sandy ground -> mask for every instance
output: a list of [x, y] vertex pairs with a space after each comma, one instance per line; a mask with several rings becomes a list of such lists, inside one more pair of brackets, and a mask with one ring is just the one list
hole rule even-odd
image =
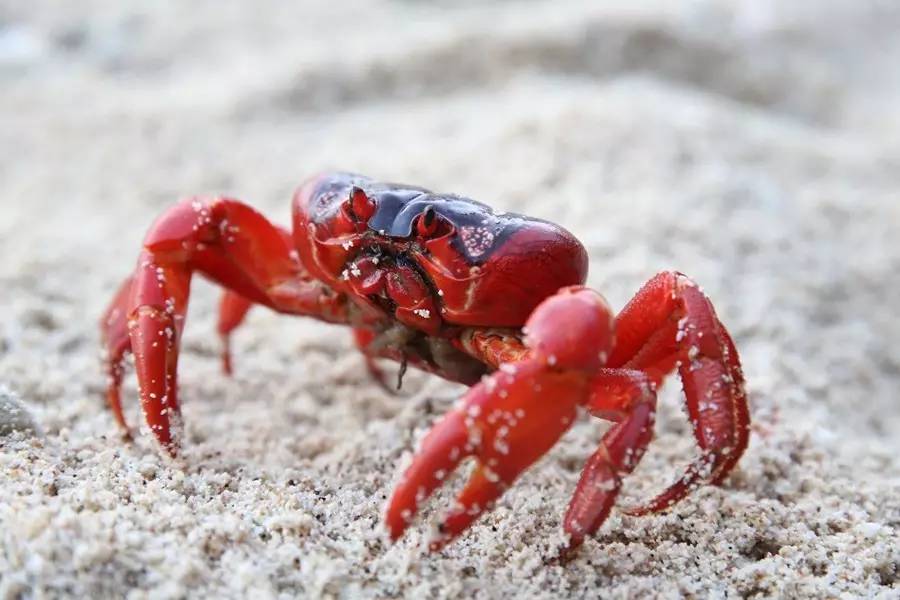
[[[0, 578], [0, 598], [89, 597], [426, 597], [900, 597], [900, 413], [898, 407], [900, 262], [900, 6], [888, 1], [775, 2], [607, 3], [569, 0], [517, 2], [305, 1], [295, 5], [206, 2], [137, 8], [96, 0], [78, 3], [0, 2], [0, 385]], [[417, 441], [462, 389], [416, 372], [398, 397], [387, 396], [368, 380], [346, 330], [256, 310], [235, 339], [237, 375], [221, 376], [213, 327], [216, 289], [196, 283], [180, 372], [187, 436], [181, 464], [163, 460], [146, 436], [126, 446], [103, 404], [96, 321], [115, 286], [133, 264], [144, 232], [156, 214], [183, 194], [232, 193], [287, 224], [290, 192], [308, 174], [338, 168], [457, 192], [563, 224], [582, 239], [592, 255], [590, 282], [619, 307], [656, 271], [677, 267], [697, 279], [713, 299], [742, 352], [755, 421], [750, 449], [723, 488], [704, 488], [667, 514], [637, 519], [614, 514], [574, 561], [565, 566], [544, 564], [562, 538], [559, 521], [582, 465], [605, 426], [583, 420], [462, 539], [438, 555], [423, 554], [424, 523], [392, 547], [379, 525], [385, 499]], [[646, 497], [673, 479], [694, 451], [676, 384], [667, 388], [652, 450], [625, 486], [624, 502]], [[131, 422], [139, 421], [134, 380], [129, 377], [125, 396]], [[10, 434], [12, 419], [33, 433]]]

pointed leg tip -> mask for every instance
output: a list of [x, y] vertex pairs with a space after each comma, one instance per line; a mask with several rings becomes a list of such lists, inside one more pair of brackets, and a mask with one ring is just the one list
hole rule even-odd
[[427, 548], [429, 553], [436, 553], [441, 551], [452, 541], [459, 535], [459, 532], [455, 533], [448, 531], [446, 521], [441, 521], [438, 525], [436, 531], [428, 542]]
[[114, 412], [114, 418], [116, 426], [121, 433], [123, 437], [130, 438], [132, 437], [131, 428], [125, 419], [123, 415], [119, 412]]
[[622, 514], [632, 517], [640, 517], [667, 511], [675, 504], [679, 502], [688, 496], [694, 485], [686, 488], [673, 486], [653, 499], [646, 503], [621, 509]]
[[706, 474], [708, 470], [704, 457], [690, 465], [683, 476], [665, 490], [646, 503], [633, 507], [629, 507], [623, 511], [626, 515], [638, 517], [665, 511], [688, 496], [691, 492], [706, 481]]
[[174, 436], [170, 436], [167, 431], [165, 435], [156, 435], [156, 441], [166, 456], [176, 461], [179, 457], [181, 449], [180, 444]]
[[406, 527], [397, 525], [396, 523], [392, 523], [388, 522], [387, 527], [387, 532], [390, 543], [396, 543], [403, 535], [405, 531]]
[[110, 384], [107, 388], [106, 396], [107, 404], [111, 411], [121, 436], [124, 441], [130, 442], [133, 438], [131, 430], [124, 415], [123, 408], [122, 410], [119, 382], [116, 381]]
[[230, 337], [226, 334], [220, 334], [221, 344], [221, 350], [220, 354], [221, 360], [221, 367], [223, 374], [227, 377], [233, 376], [233, 359], [231, 349]]
[[640, 506], [629, 507], [621, 509], [621, 511], [624, 515], [632, 517], [639, 517], [656, 512], [665, 509], [655, 509], [648, 505], [638, 505]]
[[574, 560], [577, 556], [581, 544], [580, 542], [576, 545], [571, 545], [571, 544], [559, 547], [555, 556], [553, 556], [549, 562], [552, 564], [565, 565]]
[[411, 524], [416, 514], [416, 506], [403, 502], [407, 499], [398, 491], [396, 491], [389, 501], [388, 507], [384, 515], [384, 522], [390, 541], [393, 543], [397, 542], [405, 533]]
[[618, 508], [623, 515], [631, 517], [641, 517], [651, 514], [663, 512], [669, 509], [672, 505], [684, 497], [672, 497], [669, 489], [647, 502], [626, 507]]
[[564, 527], [564, 530], [568, 537], [567, 541], [557, 546], [554, 554], [545, 560], [545, 564], [552, 565], [564, 565], [575, 559], [586, 538], [583, 533], [577, 533]]

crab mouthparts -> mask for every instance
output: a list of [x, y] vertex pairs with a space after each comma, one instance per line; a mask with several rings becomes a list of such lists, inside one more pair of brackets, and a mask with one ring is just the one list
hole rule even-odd
[[433, 286], [417, 264], [411, 259], [403, 254], [397, 255], [388, 254], [380, 250], [364, 253], [353, 260], [342, 276], [357, 297], [365, 299], [402, 323], [431, 334], [436, 333], [441, 327], [441, 312]]

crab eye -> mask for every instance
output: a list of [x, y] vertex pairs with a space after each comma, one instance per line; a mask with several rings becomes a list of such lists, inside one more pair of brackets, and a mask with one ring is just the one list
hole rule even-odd
[[366, 222], [372, 217], [375, 212], [376, 207], [372, 199], [368, 197], [364, 190], [355, 186], [350, 189], [349, 202], [351, 211], [358, 221]]
[[430, 237], [435, 234], [438, 228], [438, 219], [433, 207], [429, 205], [426, 208], [420, 216], [417, 225], [417, 233], [422, 237]]

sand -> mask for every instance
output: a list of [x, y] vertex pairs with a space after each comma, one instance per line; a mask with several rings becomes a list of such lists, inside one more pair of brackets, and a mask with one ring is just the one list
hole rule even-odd
[[[130, 6], [98, 0], [80, 3], [0, 2], [0, 423], [0, 598], [339, 597], [900, 597], [900, 414], [898, 407], [900, 262], [900, 8], [895, 3], [853, 0], [661, 3], [552, 1], [219, 3]], [[180, 371], [187, 435], [180, 463], [164, 460], [146, 435], [124, 444], [103, 401], [96, 321], [118, 282], [133, 265], [144, 231], [159, 212], [185, 194], [233, 194], [287, 224], [290, 193], [304, 178], [322, 169], [341, 169], [463, 193], [499, 207], [557, 221], [582, 238], [591, 255], [590, 283], [619, 308], [655, 272], [676, 267], [700, 281], [734, 334], [744, 362], [754, 423], [750, 448], [724, 487], [705, 487], [665, 514], [638, 519], [615, 513], [569, 565], [545, 564], [563, 538], [559, 522], [580, 470], [606, 426], [585, 418], [464, 537], [437, 555], [422, 552], [434, 509], [399, 544], [388, 544], [380, 523], [386, 497], [423, 433], [460, 395], [462, 387], [411, 372], [400, 395], [387, 395], [369, 380], [346, 330], [256, 309], [235, 338], [236, 376], [221, 376], [213, 331], [216, 288], [195, 282]], [[623, 505], [647, 497], [673, 479], [693, 454], [693, 444], [675, 382], [665, 389], [653, 447], [625, 486]], [[134, 380], [124, 389], [129, 420], [140, 422]]]

